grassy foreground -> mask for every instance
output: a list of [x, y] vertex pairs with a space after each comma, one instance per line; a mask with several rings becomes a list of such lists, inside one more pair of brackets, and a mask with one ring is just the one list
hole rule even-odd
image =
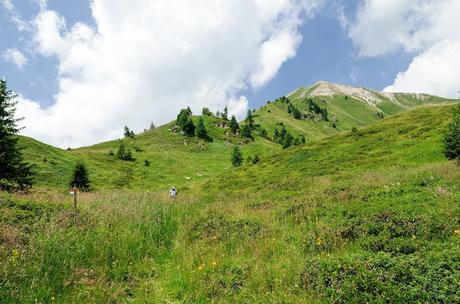
[[186, 191], [173, 201], [160, 192], [105, 191], [82, 195], [80, 211], [76, 217], [72, 214], [70, 198], [63, 192], [38, 190], [28, 195], [0, 195], [0, 299], [5, 303], [329, 303], [460, 303], [460, 171], [453, 162], [445, 161], [442, 154], [441, 134], [447, 122], [446, 116], [453, 106], [421, 108], [384, 120], [370, 127], [338, 135], [263, 158], [261, 163], [228, 170], [221, 175], [197, 186], [201, 191]]

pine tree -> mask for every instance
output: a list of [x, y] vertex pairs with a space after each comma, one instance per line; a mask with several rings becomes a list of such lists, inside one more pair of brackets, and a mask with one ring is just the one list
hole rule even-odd
[[124, 129], [124, 137], [129, 138], [134, 138], [134, 132], [127, 127], [129, 126], [125, 126]]
[[75, 187], [82, 191], [87, 192], [91, 190], [90, 182], [87, 169], [84, 163], [78, 163], [75, 168], [73, 174], [72, 178], [69, 184], [70, 187]]
[[151, 130], [155, 129], [155, 126], [153, 122], [151, 122], [149, 129]]
[[185, 124], [182, 128], [183, 131], [186, 136], [188, 136], [193, 137], [195, 134], [195, 130], [196, 128], [193, 121], [191, 117], [190, 116]]
[[261, 137], [266, 138], [268, 137], [268, 133], [266, 129], [262, 128], [261, 128], [259, 133]]
[[283, 149], [290, 148], [288, 147], [292, 146], [293, 141], [293, 137], [290, 133], [286, 133], [286, 135], [283, 141], [282, 146], [283, 144]]
[[33, 180], [33, 175], [32, 166], [25, 162], [20, 148], [17, 147], [17, 143], [18, 139], [15, 136], [21, 129], [16, 125], [20, 119], [15, 119], [15, 113], [17, 101], [17, 96], [13, 94], [13, 92], [7, 89], [7, 84], [5, 80], [0, 79], [0, 188], [11, 190], [15, 188], [24, 189], [32, 186]]
[[242, 137], [246, 138], [251, 139], [253, 138], [249, 124], [245, 124], [242, 129], [241, 134]]
[[278, 142], [280, 137], [280, 133], [278, 129], [276, 128], [275, 127], [273, 139], [275, 142]]
[[210, 112], [209, 108], [205, 107], [202, 109], [202, 115], [207, 116], [212, 116], [212, 112]]
[[454, 110], [453, 117], [453, 121], [449, 124], [448, 129], [444, 136], [444, 153], [447, 159], [453, 160], [456, 159], [460, 165], [460, 106]]
[[223, 112], [222, 113], [222, 118], [225, 120], [223, 121], [228, 121], [228, 109], [229, 108], [225, 107]]
[[231, 117], [230, 124], [230, 129], [232, 134], [236, 135], [238, 132], [238, 131], [240, 128], [235, 116], [234, 115]]
[[250, 130], [253, 130], [255, 127], [254, 117], [252, 111], [250, 110], [248, 110], [246, 120], [247, 125], [249, 126]]
[[187, 123], [191, 114], [189, 113], [188, 109], [182, 109], [178, 115], [176, 121], [176, 125], [183, 129], [183, 128]]
[[116, 155], [117, 158], [121, 160], [124, 160], [125, 158], [126, 153], [126, 149], [124, 143], [122, 142], [120, 142]]
[[204, 123], [204, 119], [201, 117], [200, 116], [196, 129], [196, 136], [199, 138], [207, 140], [209, 139], [209, 136]]
[[244, 159], [241, 151], [239, 147], [240, 146], [234, 146], [232, 153], [232, 157], [231, 160], [234, 167], [238, 167], [242, 165]]
[[252, 163], [255, 164], [259, 163], [260, 162], [260, 158], [258, 154], [256, 154], [252, 160]]

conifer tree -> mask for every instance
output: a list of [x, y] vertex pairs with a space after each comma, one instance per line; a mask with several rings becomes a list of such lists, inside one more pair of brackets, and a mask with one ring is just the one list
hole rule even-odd
[[212, 112], [210, 112], [209, 108], [205, 107], [202, 109], [202, 115], [207, 116], [212, 116]]
[[15, 107], [17, 103], [16, 97], [12, 91], [7, 89], [7, 84], [5, 80], [0, 79], [0, 188], [11, 190], [15, 188], [24, 189], [32, 186], [33, 180], [33, 175], [32, 166], [25, 162], [21, 150], [17, 145], [18, 140], [15, 136], [21, 129], [16, 125], [20, 119], [15, 118]]
[[299, 144], [305, 144], [306, 142], [305, 136], [303, 135], [302, 134], [299, 138]]
[[251, 110], [248, 110], [246, 120], [247, 125], [249, 126], [250, 130], [254, 130], [255, 126], [254, 118], [253, 114]]
[[176, 125], [180, 127], [182, 130], [185, 125], [186, 125], [191, 114], [189, 113], [188, 109], [182, 109], [178, 115], [176, 121]]
[[232, 159], [231, 157], [232, 164], [234, 167], [238, 167], [242, 165], [244, 159], [241, 151], [239, 147], [240, 146], [235, 145], [232, 152]]
[[125, 158], [126, 153], [126, 149], [124, 143], [122, 142], [120, 142], [116, 155], [117, 158], [121, 160], [124, 160]]
[[225, 120], [223, 121], [228, 121], [228, 108], [226, 107], [225, 106], [224, 110], [221, 115], [223, 116], [221, 117]]
[[196, 135], [197, 137], [202, 139], [209, 140], [209, 136], [206, 128], [204, 123], [204, 119], [201, 117], [200, 116], [196, 129]]
[[127, 127], [129, 126], [125, 126], [124, 129], [124, 137], [129, 138], [134, 138], [134, 132]]
[[193, 121], [191, 117], [190, 116], [187, 120], [187, 122], [185, 124], [182, 128], [182, 129], [186, 136], [188, 136], [193, 137], [195, 134], [195, 130], [196, 128]]
[[151, 130], [155, 129], [155, 125], [154, 125], [153, 121], [152, 121], [149, 128]]
[[444, 136], [444, 153], [447, 159], [453, 160], [456, 159], [460, 166], [460, 106], [454, 110], [452, 122], [449, 125], [447, 131]]
[[242, 137], [251, 139], [253, 138], [249, 124], [245, 124], [242, 129], [241, 134]]
[[259, 133], [261, 137], [266, 138], [268, 137], [268, 133], [266, 129], [262, 128], [261, 128]]
[[282, 144], [283, 145], [283, 149], [290, 148], [288, 147], [292, 146], [293, 140], [293, 136], [289, 133], [287, 132]]
[[233, 114], [230, 121], [230, 129], [232, 134], [236, 135], [238, 132], [238, 131], [240, 128], [235, 116]]
[[83, 164], [82, 162], [77, 164], [74, 170], [72, 178], [69, 184], [70, 187], [75, 187], [82, 191], [87, 192], [91, 190], [90, 182], [87, 169], [84, 163]]
[[260, 162], [260, 158], [258, 154], [256, 154], [252, 160], [252, 163], [255, 164], [259, 163]]

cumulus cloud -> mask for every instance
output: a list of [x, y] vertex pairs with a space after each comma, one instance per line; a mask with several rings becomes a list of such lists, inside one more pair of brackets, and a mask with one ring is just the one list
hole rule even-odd
[[387, 87], [383, 91], [396, 92], [434, 92], [441, 96], [457, 97], [457, 93], [460, 89], [460, 79], [459, 75], [460, 67], [460, 42], [441, 42], [414, 58], [412, 62], [406, 71], [398, 74], [393, 85]]
[[79, 23], [68, 29], [64, 18], [44, 5], [33, 23], [35, 29], [34, 40], [36, 50], [44, 56], [54, 56], [58, 58], [58, 89], [53, 106], [45, 109], [32, 101], [23, 99], [18, 106], [18, 115], [25, 116], [25, 133], [49, 143], [63, 147], [87, 145], [95, 142], [119, 137], [125, 124], [136, 130], [142, 130], [152, 121], [164, 123], [174, 118], [181, 107], [189, 106], [198, 114], [203, 106], [215, 110], [228, 106], [230, 112], [241, 117], [248, 107], [248, 100], [241, 93], [243, 89], [261, 87], [275, 76], [279, 68], [285, 61], [294, 56], [301, 39], [297, 29], [304, 19], [310, 17], [322, 0], [199, 0], [195, 1], [177, 0], [135, 0], [131, 1], [93, 0], [91, 6], [95, 27]]
[[7, 62], [13, 63], [17, 67], [22, 70], [23, 68], [27, 63], [27, 59], [23, 53], [17, 49], [13, 48], [5, 50], [2, 54], [2, 58]]
[[414, 59], [406, 71], [398, 74], [393, 84], [385, 89], [395, 91], [417, 91], [452, 97], [456, 97], [460, 81], [460, 74], [458, 74], [458, 55], [454, 55], [460, 42], [460, 33], [457, 19], [460, 12], [460, 1], [454, 0], [388, 0], [384, 1], [376, 0], [366, 0], [357, 12], [356, 19], [349, 27], [349, 34], [360, 51], [360, 55], [364, 57], [382, 56], [395, 51], [403, 51], [414, 55]]

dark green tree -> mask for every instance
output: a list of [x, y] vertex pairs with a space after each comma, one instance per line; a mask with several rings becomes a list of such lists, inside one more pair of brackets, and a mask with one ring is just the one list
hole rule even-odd
[[134, 138], [134, 132], [131, 130], [130, 130], [128, 126], [125, 126], [124, 129], [124, 137], [129, 138]]
[[196, 129], [196, 135], [197, 137], [205, 140], [209, 140], [210, 138], [208, 134], [208, 132], [206, 128], [204, 123], [204, 119], [201, 117], [200, 116]]
[[290, 148], [288, 147], [292, 146], [293, 142], [293, 136], [289, 133], [287, 132], [284, 139], [282, 143], [283, 149]]
[[246, 119], [245, 120], [251, 131], [255, 129], [255, 124], [253, 112], [250, 110], [248, 110]]
[[17, 96], [12, 91], [7, 89], [7, 84], [5, 80], [0, 79], [0, 188], [8, 190], [12, 190], [16, 188], [23, 189], [31, 187], [33, 183], [33, 175], [32, 166], [25, 162], [21, 150], [17, 145], [18, 138], [15, 135], [21, 130], [17, 125], [20, 119], [15, 118], [15, 113], [17, 101]]
[[222, 117], [225, 121], [228, 121], [228, 109], [229, 108], [225, 107], [223, 112], [221, 113]]
[[259, 132], [260, 136], [264, 138], [268, 138], [268, 133], [266, 129], [262, 128], [261, 128]]
[[230, 129], [232, 134], [236, 135], [238, 132], [240, 128], [235, 116], [233, 114], [230, 121]]
[[234, 167], [238, 167], [242, 165], [244, 159], [241, 151], [239, 147], [240, 146], [235, 145], [232, 152], [232, 156], [231, 158], [232, 164]]
[[189, 109], [182, 109], [178, 115], [176, 121], [176, 125], [183, 129], [184, 127], [187, 123], [189, 119], [191, 114], [190, 113], [188, 110]]
[[242, 129], [241, 132], [241, 136], [245, 138], [251, 139], [253, 138], [249, 124], [245, 124]]
[[125, 144], [122, 142], [120, 142], [116, 155], [117, 159], [119, 159], [125, 161], [133, 161], [135, 160], [130, 149], [126, 149]]
[[90, 182], [89, 177], [88, 171], [84, 163], [82, 162], [81, 162], [76, 165], [73, 173], [72, 178], [69, 184], [70, 187], [75, 187], [82, 191], [87, 192], [91, 190]]
[[186, 136], [193, 137], [195, 134], [195, 130], [196, 128], [194, 123], [191, 117], [190, 116], [185, 124], [182, 128], [183, 131]]
[[151, 130], [155, 129], [155, 126], [153, 122], [151, 122], [149, 129]]
[[260, 162], [260, 158], [258, 154], [256, 154], [252, 160], [252, 163], [255, 164], [259, 163]]
[[275, 142], [279, 142], [280, 138], [280, 133], [278, 129], [276, 128], [275, 127], [273, 139]]
[[457, 161], [460, 166], [460, 106], [454, 110], [453, 115], [453, 120], [449, 125], [447, 131], [444, 136], [444, 153], [447, 159], [453, 160], [457, 160]]
[[202, 115], [207, 116], [212, 116], [212, 112], [210, 112], [209, 108], [205, 107], [202, 109]]

